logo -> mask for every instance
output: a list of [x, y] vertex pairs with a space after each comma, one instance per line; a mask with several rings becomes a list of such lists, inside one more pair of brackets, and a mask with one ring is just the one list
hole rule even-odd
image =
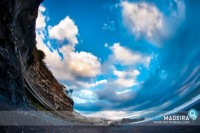
[[188, 111], [188, 115], [192, 120], [196, 120], [198, 118], [198, 114], [197, 110], [193, 109], [191, 109]]

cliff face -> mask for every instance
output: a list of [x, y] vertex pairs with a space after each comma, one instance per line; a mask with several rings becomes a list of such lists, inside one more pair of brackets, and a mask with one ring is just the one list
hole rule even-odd
[[36, 61], [36, 64], [28, 65], [27, 61], [30, 61], [34, 54], [33, 52], [34, 48], [36, 51], [35, 30], [35, 24], [38, 12], [38, 8], [42, 0], [1, 0], [0, 3], [0, 95], [9, 98], [11, 103], [18, 105], [29, 103], [27, 99], [28, 99], [25, 93], [25, 85], [24, 78], [29, 81], [33, 89], [35, 89], [38, 94], [39, 92], [41, 97], [43, 97], [46, 101], [57, 109], [69, 110], [73, 110], [73, 101], [62, 93], [62, 88], [43, 63], [39, 61]]
[[73, 107], [73, 100], [65, 95], [63, 92], [63, 88], [61, 84], [59, 84], [52, 74], [48, 69], [45, 64], [40, 58], [38, 55], [38, 53], [37, 49], [34, 49], [31, 57], [29, 61], [29, 67], [27, 67], [26, 72], [24, 75], [29, 84], [32, 88], [42, 100], [55, 110], [64, 111], [72, 111]]
[[37, 17], [37, 13], [38, 7], [41, 1], [42, 0], [1, 0], [0, 3], [0, 59], [0, 93], [5, 96], [11, 99], [11, 103], [18, 104], [26, 102], [26, 97], [24, 93], [23, 86], [24, 85], [23, 81], [22, 70], [24, 69], [23, 62], [26, 62], [29, 58], [35, 45], [35, 22]]

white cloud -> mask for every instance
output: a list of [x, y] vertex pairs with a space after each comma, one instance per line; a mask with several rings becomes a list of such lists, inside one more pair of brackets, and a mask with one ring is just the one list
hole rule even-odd
[[73, 96], [73, 99], [76, 103], [81, 104], [89, 102], [88, 101], [84, 99], [77, 97]]
[[[173, 0], [175, 1], [171, 1], [171, 3], [168, 10], [169, 10], [170, 14], [169, 16], [165, 16], [165, 18], [163, 28], [163, 32], [162, 35], [163, 33], [165, 37], [169, 37], [174, 35], [175, 34], [177, 33], [175, 32], [180, 25], [181, 25], [185, 18], [185, 4], [183, 0]], [[172, 5], [173, 5], [172, 3], [176, 4], [176, 7], [178, 8], [174, 9]]]
[[49, 30], [49, 34], [50, 38], [55, 39], [61, 41], [65, 40], [69, 41], [70, 44], [77, 44], [78, 42], [77, 37], [76, 37], [78, 34], [78, 29], [73, 20], [68, 17], [70, 16], [65, 17], [63, 20], [62, 20], [59, 22], [60, 23], [52, 27], [50, 25], [48, 29]]
[[114, 72], [113, 72], [116, 77], [117, 75], [117, 81], [116, 79], [115, 83], [123, 87], [131, 87], [137, 84], [136, 77], [137, 79], [137, 76], [141, 73], [137, 70], [129, 71], [122, 71], [114, 70]]
[[70, 58], [71, 60], [68, 64], [69, 70], [75, 74], [79, 76], [86, 77], [94, 77], [100, 73], [100, 67], [101, 65], [97, 57], [91, 54], [92, 53], [82, 52], [72, 52], [71, 54], [70, 52]]
[[123, 78], [127, 77], [132, 78], [138, 75], [139, 75], [140, 72], [138, 70], [128, 71], [129, 72], [122, 71], [114, 70], [114, 75], [117, 75], [115, 76]]
[[47, 46], [47, 44], [46, 46], [44, 42], [46, 35], [46, 30], [45, 32], [47, 17], [45, 15], [46, 8], [42, 5], [40, 5], [39, 8], [38, 13], [38, 17], [36, 21], [36, 34], [37, 48], [43, 51], [44, 51], [44, 52], [46, 55], [45, 61], [46, 59], [48, 63], [49, 62], [51, 61], [54, 62], [54, 58], [56, 60], [60, 59], [60, 55], [59, 57], [56, 50], [54, 50], [51, 52]]
[[82, 81], [76, 83], [80, 84], [79, 85], [85, 88], [94, 88], [100, 85], [106, 84], [108, 81], [104, 79], [102, 80], [97, 81], [93, 83], [80, 82]]
[[83, 94], [85, 96], [92, 96], [93, 94], [93, 92], [88, 90], [81, 90], [81, 94]]
[[[101, 65], [98, 58], [92, 54], [84, 51], [78, 52], [75, 51], [75, 44], [78, 43], [77, 39], [76, 37], [78, 33], [78, 29], [73, 20], [68, 17], [68, 16], [64, 19], [60, 21], [58, 25], [56, 25], [53, 27], [49, 28], [49, 32], [50, 36], [51, 37], [60, 41], [65, 40], [69, 41], [69, 45], [64, 45], [58, 49], [63, 56], [63, 59], [60, 55], [59, 52], [55, 49], [51, 49], [51, 52], [49, 48], [51, 46], [50, 42], [47, 38], [46, 33], [45, 35], [46, 25], [46, 17], [44, 14], [46, 10], [44, 6], [40, 6], [36, 25], [36, 32], [37, 48], [43, 50], [46, 56], [45, 60], [44, 60], [48, 67], [53, 73], [56, 78], [60, 80], [67, 80], [76, 81], [76, 77], [87, 77], [89, 78], [97, 76], [100, 72], [100, 69]], [[48, 44], [44, 44], [45, 38]]]
[[130, 87], [136, 85], [136, 81], [132, 79], [131, 79], [120, 78], [116, 80], [116, 83], [121, 86], [126, 87]]
[[120, 94], [128, 93], [132, 90], [125, 90], [123, 91], [119, 91], [115, 93], [119, 95]]
[[175, 2], [177, 6], [177, 10], [174, 10], [172, 5], [173, 5], [171, 1], [169, 9], [171, 12], [171, 17], [170, 15], [171, 19], [177, 18], [175, 19], [183, 20], [185, 16], [185, 4], [183, 0], [174, 0], [174, 2]]
[[113, 60], [123, 65], [128, 65], [143, 64], [148, 67], [151, 59], [151, 58], [152, 57], [143, 55], [140, 53], [132, 51], [127, 48], [120, 45], [120, 43], [114, 43], [116, 44], [112, 44], [114, 45], [109, 48], [112, 50], [113, 54]]
[[36, 29], [44, 29], [46, 26], [46, 16], [42, 14], [46, 11], [46, 8], [42, 5], [40, 5], [39, 8], [38, 13], [38, 17], [36, 21]]
[[[141, 73], [137, 70], [132, 68], [134, 68], [137, 65], [142, 65], [147, 68], [148, 68], [151, 60], [151, 56], [147, 55], [134, 51], [131, 50], [126, 47], [120, 45], [120, 43], [115, 43], [110, 47], [109, 48], [111, 49], [112, 53], [109, 57], [108, 61], [103, 64], [102, 67], [102, 73], [105, 74], [116, 76], [117, 78], [113, 80], [111, 80], [104, 86], [109, 86], [110, 89], [110, 85], [115, 87], [112, 88], [118, 88], [122, 89], [131, 87], [137, 85], [138, 83], [136, 79], [137, 79], [137, 76]], [[120, 71], [117, 70], [118, 68], [117, 64], [118, 65], [125, 67], [126, 67], [126, 71], [125, 69]]]
[[57, 50], [49, 51], [49, 50], [46, 45], [42, 45], [46, 48], [42, 50], [45, 52], [46, 56], [45, 61], [47, 65], [53, 73], [57, 79], [62, 80], [75, 80], [77, 76], [78, 77], [86, 77], [91, 78], [97, 76], [99, 73], [100, 75], [100, 69], [101, 65], [97, 57], [90, 53], [84, 52], [75, 52], [73, 46], [69, 45], [62, 46], [59, 50], [63, 55], [63, 59], [62, 59]]
[[147, 38], [149, 39], [155, 37], [160, 30], [162, 29], [163, 23], [163, 17], [159, 10], [153, 5], [148, 4], [143, 2], [139, 3], [132, 3], [125, 1], [124, 0], [121, 4], [123, 9], [122, 8], [122, 12], [123, 18], [128, 27], [136, 36], [137, 37], [139, 37], [143, 35]]
[[174, 1], [177, 5], [177, 9], [173, 9], [171, 4], [169, 8], [170, 15], [169, 16], [165, 16], [156, 6], [150, 3], [142, 2], [133, 2], [123, 1], [121, 2], [122, 12], [122, 17], [125, 25], [130, 32], [137, 38], [145, 38], [149, 41], [155, 45], [160, 46], [163, 41], [173, 35], [173, 33], [181, 23], [183, 21], [185, 14], [185, 5], [183, 1], [181, 0], [174, 0]]
[[80, 103], [95, 102], [96, 101], [96, 97], [95, 93], [91, 92], [93, 91], [85, 90], [80, 90], [80, 92], [76, 93], [78, 92], [75, 92], [73, 98], [75, 102]]
[[38, 41], [42, 42], [40, 41], [45, 38], [46, 32], [45, 27], [46, 29], [46, 24], [47, 18], [44, 14], [46, 10], [46, 8], [42, 5], [40, 5], [38, 11], [38, 16], [36, 20], [36, 34], [38, 34], [37, 37], [39, 36], [41, 38], [39, 40], [35, 39]]
[[103, 79], [105, 80], [100, 80], [94, 83], [89, 84], [89, 88], [95, 87], [99, 85], [107, 83], [107, 80]]

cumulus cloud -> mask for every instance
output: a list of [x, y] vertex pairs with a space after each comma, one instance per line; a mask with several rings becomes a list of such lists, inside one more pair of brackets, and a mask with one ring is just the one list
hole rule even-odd
[[59, 49], [60, 51], [63, 55], [63, 59], [60, 58], [60, 59], [53, 61], [52, 59], [46, 62], [49, 64], [49, 68], [55, 73], [55, 75], [58, 79], [65, 80], [72, 80], [72, 78], [81, 77], [87, 77], [89, 78], [97, 76], [99, 73], [100, 75], [100, 69], [101, 65], [98, 58], [92, 54], [87, 52], [78, 52], [74, 51], [74, 47], [70, 45], [67, 45], [63, 46]]
[[154, 37], [157, 31], [161, 30], [163, 23], [163, 19], [162, 15], [158, 9], [154, 6], [143, 2], [139, 3], [132, 3], [125, 1], [124, 0], [121, 4], [123, 9], [122, 12], [123, 17], [125, 22], [129, 27], [130, 25], [131, 32], [132, 32], [138, 37], [142, 35], [143, 35], [148, 38]]
[[62, 59], [57, 50], [49, 51], [50, 50], [45, 51], [48, 57], [45, 60], [46, 63], [57, 79], [62, 80], [75, 80], [77, 76], [78, 77], [86, 77], [91, 78], [97, 76], [99, 73], [100, 75], [100, 69], [101, 65], [98, 58], [92, 54], [91, 53], [83, 52], [78, 52], [74, 51], [74, 47], [70, 45], [66, 45], [64, 46], [63, 46], [59, 49], [63, 56], [63, 58]]
[[[113, 45], [109, 47], [111, 50], [111, 54], [109, 57], [108, 61], [104, 63], [102, 69], [102, 73], [106, 75], [108, 74], [109, 76], [112, 75], [111, 79], [108, 79], [109, 82], [105, 83], [105, 84], [102, 89], [96, 90], [95, 92], [100, 100], [105, 100], [120, 105], [124, 102], [126, 102], [132, 99], [136, 96], [136, 92], [130, 90], [130, 88], [140, 83], [141, 82], [137, 81], [137, 77], [140, 75], [140, 71], [135, 67], [138, 65], [143, 65], [145, 69], [150, 66], [149, 65], [151, 60], [151, 56], [145, 55], [139, 52], [133, 51], [124, 46], [123, 45], [122, 47], [120, 43], [114, 43]], [[122, 71], [119, 66], [120, 66], [124, 69]]]
[[125, 47], [120, 45], [120, 43], [115, 43], [109, 48], [112, 50], [113, 54], [112, 56], [114, 61], [115, 61], [123, 65], [129, 65], [144, 64], [144, 66], [148, 66], [150, 62], [151, 58], [150, 56], [146, 56], [138, 52], [132, 51], [129, 49]]
[[[96, 76], [100, 73], [100, 69], [101, 65], [99, 60], [96, 56], [91, 53], [83, 51], [77, 52], [75, 49], [75, 44], [78, 43], [77, 34], [78, 36], [78, 29], [73, 20], [71, 19], [67, 16], [56, 25], [48, 29], [50, 38], [58, 40], [58, 41], [62, 41], [67, 40], [69, 43], [60, 47], [56, 49], [51, 48], [51, 43], [46, 34], [45, 31], [47, 29], [46, 24], [46, 16], [44, 15], [45, 11], [46, 10], [44, 6], [40, 6], [39, 10], [38, 14], [39, 13], [36, 25], [36, 32], [37, 48], [43, 50], [46, 55], [45, 62], [50, 70], [51, 70], [56, 78], [60, 80], [67, 80], [76, 81], [78, 77], [82, 77], [91, 78]], [[47, 44], [45, 44], [45, 41], [47, 41]]]
[[101, 66], [99, 61], [97, 57], [90, 53], [84, 52], [72, 52], [70, 55], [72, 61], [71, 61], [68, 63], [70, 71], [77, 75], [84, 77], [94, 77], [100, 73], [100, 66]]
[[141, 73], [137, 70], [129, 71], [122, 71], [114, 70], [114, 75], [117, 76], [117, 80], [115, 82], [119, 85], [123, 87], [129, 87], [133, 86], [137, 84], [136, 79], [136, 77]]
[[65, 40], [69, 41], [70, 44], [77, 44], [78, 42], [77, 37], [76, 37], [78, 33], [78, 29], [73, 20], [68, 17], [70, 16], [66, 16], [64, 19], [59, 22], [60, 23], [56, 25], [52, 27], [53, 26], [49, 26], [48, 31], [49, 29], [48, 33], [49, 31], [49, 37], [53, 39], [55, 39], [61, 41]]
[[169, 16], [165, 16], [156, 6], [150, 3], [142, 2], [133, 2], [123, 1], [121, 2], [122, 12], [122, 17], [125, 25], [136, 38], [145, 38], [149, 41], [158, 46], [161, 45], [162, 41], [172, 35], [171, 35], [176, 29], [180, 23], [184, 19], [185, 13], [185, 6], [183, 1], [179, 0], [174, 0], [177, 6], [177, 11], [172, 8], [170, 8], [172, 4], [169, 6], [170, 14]]

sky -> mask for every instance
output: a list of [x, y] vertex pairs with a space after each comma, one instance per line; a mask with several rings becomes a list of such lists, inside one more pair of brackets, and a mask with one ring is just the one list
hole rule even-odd
[[125, 117], [129, 117], [133, 118], [140, 117], [146, 112], [161, 111], [169, 110], [182, 105], [186, 102], [187, 96], [195, 91], [200, 84], [200, 46], [200, 33], [199, 29], [200, 17], [200, 12], [198, 6], [200, 2], [196, 1], [182, 0], [165, 0], [161, 1], [155, 0], [101, 0], [97, 1], [89, 0], [71, 0], [50, 1], [46, 0], [39, 6], [38, 17], [36, 23], [36, 34], [37, 48], [42, 50], [46, 53], [45, 63], [59, 82], [67, 87], [65, 89], [74, 89], [72, 96], [75, 103], [73, 108], [77, 111], [87, 116], [94, 116], [111, 118], [116, 119]]

